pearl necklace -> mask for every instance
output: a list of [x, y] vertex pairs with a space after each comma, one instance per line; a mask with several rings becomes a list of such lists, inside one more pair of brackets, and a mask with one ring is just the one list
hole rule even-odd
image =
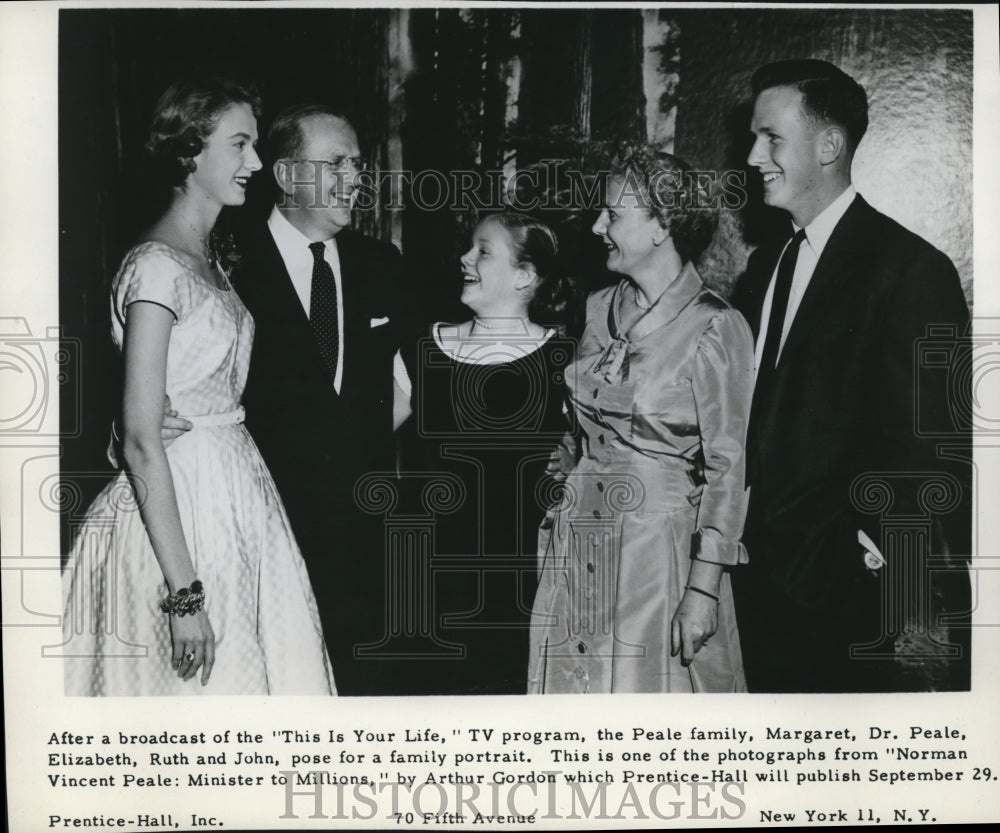
[[524, 318], [516, 318], [512, 316], [494, 319], [494, 323], [490, 323], [478, 317], [473, 317], [469, 335], [473, 335], [477, 327], [492, 332], [498, 337], [504, 337], [508, 336], [517, 339], [521, 339], [525, 337], [531, 338], [531, 324]]
[[478, 317], [474, 317], [473, 322], [473, 327], [479, 327], [483, 329], [496, 331], [501, 329], [501, 325], [495, 324], [488, 324], [483, 320]]
[[651, 309], [652, 303], [647, 303], [642, 300], [642, 294], [638, 286], [634, 286], [634, 294], [635, 302], [638, 308], [643, 310], [647, 310]]

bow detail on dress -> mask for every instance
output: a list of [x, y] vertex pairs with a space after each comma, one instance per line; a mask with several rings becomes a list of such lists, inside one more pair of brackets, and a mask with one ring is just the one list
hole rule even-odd
[[628, 380], [630, 366], [629, 355], [630, 343], [625, 337], [614, 338], [595, 364], [591, 372], [595, 374], [601, 374], [609, 384], [621, 383]]

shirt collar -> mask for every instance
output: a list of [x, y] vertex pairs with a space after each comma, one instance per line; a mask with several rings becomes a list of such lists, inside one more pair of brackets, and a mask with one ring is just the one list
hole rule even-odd
[[[807, 241], [818, 259], [821, 255], [834, 229], [845, 213], [857, 194], [855, 187], [851, 184], [805, 228]], [[794, 231], [798, 231], [800, 227], [792, 223]]]
[[[289, 271], [304, 264], [311, 268], [313, 258], [309, 247], [313, 242], [287, 220], [278, 208], [274, 206], [267, 222], [268, 227], [284, 262]], [[335, 237], [325, 241], [326, 252], [336, 255], [337, 250]]]

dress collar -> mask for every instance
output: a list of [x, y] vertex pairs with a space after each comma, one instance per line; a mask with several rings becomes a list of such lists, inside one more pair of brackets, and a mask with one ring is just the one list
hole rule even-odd
[[627, 332], [622, 332], [619, 315], [621, 301], [625, 292], [633, 290], [634, 284], [626, 278], [621, 281], [615, 291], [609, 311], [608, 326], [612, 338], [634, 342], [643, 338], [674, 320], [687, 305], [702, 291], [704, 284], [693, 263], [687, 262], [677, 277], [651, 305]]
[[703, 289], [703, 282], [692, 264], [688, 263], [682, 269], [678, 276], [631, 327], [627, 332], [622, 332], [619, 314], [621, 301], [625, 292], [634, 291], [634, 283], [624, 278], [613, 294], [608, 314], [608, 327], [611, 338], [608, 345], [591, 369], [593, 373], [602, 375], [610, 384], [619, 384], [628, 380], [630, 371], [630, 353], [634, 344], [673, 321]]

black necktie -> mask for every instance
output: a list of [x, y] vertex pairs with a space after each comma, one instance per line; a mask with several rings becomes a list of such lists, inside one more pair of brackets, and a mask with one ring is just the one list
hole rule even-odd
[[806, 237], [804, 229], [799, 229], [792, 238], [783, 254], [778, 268], [762, 358], [758, 370], [755, 390], [759, 390], [762, 377], [765, 382], [769, 381], [777, 362], [791, 287], [801, 243]]
[[784, 251], [778, 267], [773, 294], [764, 347], [756, 378], [752, 400], [748, 441], [747, 480], [752, 483], [755, 478], [754, 472], [759, 470], [759, 409], [769, 396], [769, 389], [775, 372], [791, 287], [800, 246], [806, 237], [804, 229], [798, 229]]
[[324, 258], [325, 243], [316, 241], [308, 246], [314, 257], [310, 302], [310, 321], [322, 356], [328, 368], [332, 382], [336, 379], [339, 349], [339, 333], [336, 284], [331, 266]]

